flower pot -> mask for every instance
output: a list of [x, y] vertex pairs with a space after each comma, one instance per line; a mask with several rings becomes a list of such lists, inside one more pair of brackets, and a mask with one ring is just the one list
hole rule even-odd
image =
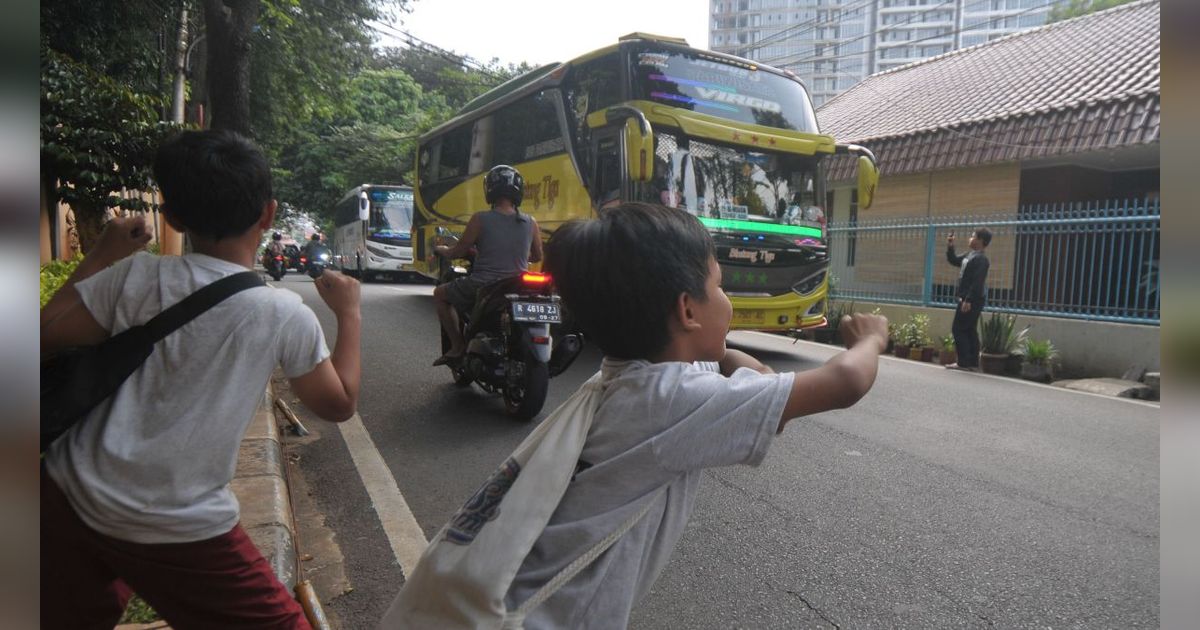
[[934, 358], [935, 349], [931, 347], [921, 347], [921, 353], [920, 360], [924, 362], [932, 362]]
[[898, 343], [893, 346], [893, 353], [895, 357], [902, 358], [908, 358], [910, 348], [906, 345], [898, 344]]
[[1020, 375], [1023, 379], [1045, 383], [1051, 381], [1053, 376], [1051, 366], [1043, 364], [1035, 364], [1026, 362], [1022, 364], [1020, 371]]
[[920, 361], [922, 357], [922, 348], [915, 346], [911, 346], [909, 349], [909, 354], [907, 358], [911, 360]]
[[957, 362], [957, 354], [955, 349], [944, 349], [939, 352], [938, 360], [941, 365], [949, 365]]
[[981, 353], [980, 358], [980, 367], [984, 373], [993, 374], [1004, 374], [1009, 355], [1005, 354], [999, 354]]
[[1009, 375], [1016, 376], [1020, 374], [1023, 363], [1023, 356], [1018, 354], [1010, 354], [1006, 360], [1004, 373]]

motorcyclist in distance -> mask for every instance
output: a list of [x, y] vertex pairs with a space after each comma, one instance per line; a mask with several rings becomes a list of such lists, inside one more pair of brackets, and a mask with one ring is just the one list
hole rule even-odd
[[267, 244], [263, 263], [265, 267], [269, 267], [275, 256], [282, 256], [284, 252], [284, 248], [282, 242], [282, 235], [278, 232], [274, 232], [272, 236], [272, 240]]
[[538, 224], [532, 216], [519, 211], [524, 189], [523, 178], [515, 168], [507, 165], [496, 165], [484, 177], [485, 199], [492, 209], [475, 213], [469, 220], [459, 241], [453, 246], [437, 245], [433, 252], [450, 260], [463, 257], [474, 247], [477, 251], [470, 275], [439, 285], [433, 294], [441, 326], [449, 338], [450, 346], [446, 353], [434, 361], [434, 367], [457, 361], [465, 354], [466, 343], [463, 337], [456, 308], [472, 309], [478, 289], [488, 284], [517, 275], [527, 270], [529, 263], [541, 262], [542, 244]]

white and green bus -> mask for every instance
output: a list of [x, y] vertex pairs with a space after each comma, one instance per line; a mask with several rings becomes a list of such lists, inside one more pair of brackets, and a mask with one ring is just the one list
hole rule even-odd
[[348, 274], [366, 280], [382, 277], [397, 279], [414, 275], [411, 235], [414, 196], [412, 188], [407, 186], [364, 184], [349, 191], [336, 205], [334, 214], [335, 230], [330, 246], [333, 252], [334, 264]]

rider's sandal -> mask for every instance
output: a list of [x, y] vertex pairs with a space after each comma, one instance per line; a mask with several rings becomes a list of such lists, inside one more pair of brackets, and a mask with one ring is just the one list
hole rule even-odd
[[444, 354], [434, 361], [432, 365], [436, 367], [449, 364], [456, 363], [462, 360], [463, 355], [456, 355]]

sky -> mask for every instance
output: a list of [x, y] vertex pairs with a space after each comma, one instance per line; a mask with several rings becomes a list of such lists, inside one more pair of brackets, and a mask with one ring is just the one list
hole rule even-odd
[[[694, 47], [707, 49], [709, 0], [601, 0], [597, 2], [569, 0], [414, 0], [412, 13], [399, 15], [397, 26], [430, 43], [485, 62], [497, 57], [504, 64], [525, 62], [536, 65], [565, 60], [616, 42], [618, 37], [636, 31], [684, 38]], [[381, 45], [390, 45], [387, 37], [381, 35]]]

